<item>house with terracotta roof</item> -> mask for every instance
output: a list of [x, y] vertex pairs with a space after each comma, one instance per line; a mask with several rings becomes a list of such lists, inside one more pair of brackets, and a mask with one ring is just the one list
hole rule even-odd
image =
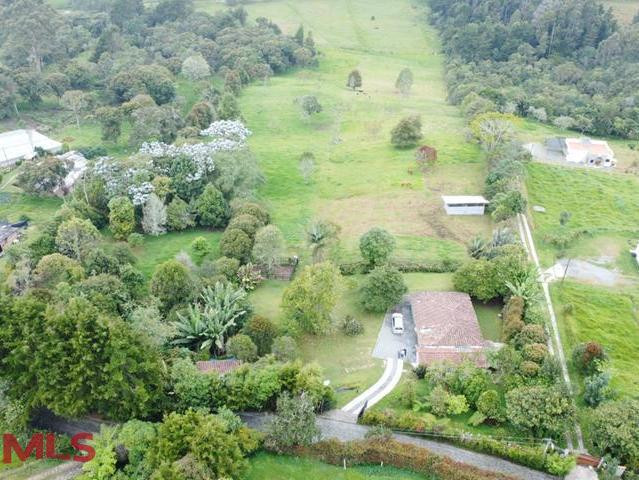
[[242, 362], [240, 360], [233, 358], [228, 359], [213, 359], [206, 361], [200, 361], [196, 362], [196, 366], [199, 371], [203, 373], [207, 373], [214, 372], [222, 376], [235, 370], [241, 366]]
[[562, 155], [565, 161], [572, 163], [596, 167], [613, 167], [616, 163], [614, 152], [606, 141], [590, 139], [586, 137], [580, 138], [554, 138], [548, 139], [545, 143], [546, 150], [550, 152]]
[[483, 338], [475, 311], [470, 297], [467, 293], [455, 292], [429, 292], [415, 292], [407, 296], [411, 309], [417, 336], [416, 355], [416, 363], [427, 365], [438, 362], [460, 363], [466, 360], [471, 361], [481, 367], [487, 367], [486, 351], [495, 345]]

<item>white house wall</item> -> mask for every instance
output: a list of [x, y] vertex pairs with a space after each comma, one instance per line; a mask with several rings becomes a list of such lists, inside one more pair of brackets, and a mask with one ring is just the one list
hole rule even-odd
[[448, 215], [478, 215], [480, 216], [485, 214], [485, 206], [463, 206], [445, 205], [445, 210]]

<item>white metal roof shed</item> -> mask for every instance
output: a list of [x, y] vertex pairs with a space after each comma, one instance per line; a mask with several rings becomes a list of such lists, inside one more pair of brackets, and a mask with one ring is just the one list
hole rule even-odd
[[490, 202], [482, 196], [462, 195], [464, 196], [442, 196], [444, 203], [445, 210], [448, 215], [484, 215], [485, 211], [485, 208]]

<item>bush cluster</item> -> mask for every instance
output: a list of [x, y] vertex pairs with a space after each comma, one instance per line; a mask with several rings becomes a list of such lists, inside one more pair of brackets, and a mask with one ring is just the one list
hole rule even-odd
[[484, 471], [472, 466], [457, 462], [445, 457], [437, 455], [424, 448], [378, 437], [374, 437], [369, 439], [343, 443], [337, 440], [331, 440], [323, 441], [307, 447], [292, 449], [291, 453], [301, 456], [308, 456], [329, 464], [353, 466], [359, 465], [384, 464], [426, 475], [453, 480], [511, 480], [512, 477], [497, 473]]
[[[526, 446], [503, 442], [494, 438], [478, 435], [462, 434], [433, 417], [412, 412], [405, 412], [399, 415], [396, 411], [385, 409], [387, 410], [370, 410], [365, 413], [362, 422], [366, 425], [381, 425], [388, 428], [419, 433], [428, 433], [438, 437], [438, 441], [444, 441], [468, 449], [506, 459], [518, 464], [538, 470], [546, 471], [555, 475], [564, 475], [568, 473], [574, 464], [574, 458], [570, 457], [563, 462], [558, 462], [558, 455], [545, 456], [543, 446]], [[557, 471], [557, 463], [563, 464], [564, 471]]]

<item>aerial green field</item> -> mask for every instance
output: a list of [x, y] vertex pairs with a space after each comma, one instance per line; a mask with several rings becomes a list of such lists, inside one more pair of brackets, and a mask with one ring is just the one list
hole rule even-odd
[[386, 466], [369, 466], [342, 468], [325, 464], [312, 460], [301, 458], [260, 454], [251, 459], [250, 467], [245, 480], [348, 480], [435, 480], [435, 477], [427, 477], [410, 472]]
[[639, 373], [636, 367], [639, 361], [639, 353], [636, 347], [639, 341], [639, 325], [636, 314], [638, 297], [636, 290], [622, 291], [584, 285], [570, 282], [552, 286], [552, 296], [558, 307], [558, 312], [560, 329], [565, 351], [568, 356], [576, 344], [583, 342], [596, 341], [603, 345], [610, 358], [610, 370], [612, 374], [612, 386], [622, 395], [635, 396], [639, 388]]
[[[474, 234], [488, 232], [492, 226], [487, 218], [450, 219], [444, 215], [440, 198], [442, 194], [481, 193], [485, 166], [478, 147], [465, 141], [464, 134], [465, 123], [457, 109], [447, 104], [439, 45], [434, 31], [424, 29], [423, 9], [406, 1], [394, 2], [392, 12], [388, 11], [387, 2], [354, 0], [320, 0], [301, 4], [284, 1], [274, 1], [245, 5], [251, 17], [265, 16], [274, 20], [287, 33], [293, 33], [300, 24], [313, 33], [320, 54], [319, 67], [272, 78], [268, 84], [255, 84], [243, 91], [240, 99], [247, 125], [254, 133], [250, 144], [260, 160], [267, 179], [260, 193], [269, 206], [275, 221], [292, 244], [300, 246], [306, 223], [313, 218], [330, 219], [341, 226], [344, 245], [353, 252], [358, 237], [372, 226], [382, 226], [400, 237], [398, 255], [414, 255], [416, 251], [449, 250], [454, 257], [464, 255], [458, 247]], [[439, 149], [438, 167], [423, 176], [415, 166], [413, 150], [397, 150], [390, 146], [390, 131], [401, 117], [413, 114], [422, 115], [426, 143]], [[294, 100], [303, 95], [316, 95], [325, 111], [310, 119], [303, 119]], [[405, 98], [395, 90], [395, 81], [400, 69], [410, 67], [415, 77], [412, 93]], [[299, 158], [304, 151], [315, 153], [316, 171], [309, 185], [303, 182], [298, 165]], [[346, 88], [347, 73], [356, 68], [362, 72], [364, 90], [359, 93]], [[225, 7], [207, 2], [196, 2], [199, 7], [210, 11]]]

